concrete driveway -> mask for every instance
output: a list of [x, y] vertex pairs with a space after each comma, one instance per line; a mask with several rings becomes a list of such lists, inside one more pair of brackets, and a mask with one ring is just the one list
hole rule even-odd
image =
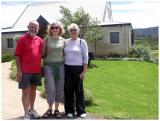
[[[2, 99], [2, 119], [23, 119], [23, 117], [24, 113], [22, 104], [21, 99], [21, 89], [18, 89], [18, 83], [15, 81], [10, 79], [9, 76], [11, 64], [11, 62], [7, 62], [5, 63], [1, 63], [2, 67], [2, 82], [2, 96], [1, 101]], [[37, 90], [37, 95], [35, 103], [35, 108], [37, 112], [41, 115], [48, 109], [48, 105], [47, 104], [46, 99], [41, 98], [40, 96], [40, 92], [38, 91]], [[60, 107], [60, 111], [64, 111], [64, 108], [62, 104]]]

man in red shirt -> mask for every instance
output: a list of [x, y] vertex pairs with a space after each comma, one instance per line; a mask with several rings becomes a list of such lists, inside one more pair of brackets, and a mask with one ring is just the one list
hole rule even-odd
[[19, 88], [22, 89], [22, 103], [24, 108], [25, 116], [24, 114], [24, 119], [38, 118], [40, 117], [38, 113], [34, 110], [34, 105], [36, 94], [36, 87], [40, 85], [41, 85], [41, 60], [42, 56], [43, 40], [35, 34], [39, 33], [38, 32], [39, 28], [39, 23], [36, 21], [30, 21], [28, 27], [28, 32], [19, 38], [15, 52], [16, 61], [17, 69], [17, 79], [19, 82]]

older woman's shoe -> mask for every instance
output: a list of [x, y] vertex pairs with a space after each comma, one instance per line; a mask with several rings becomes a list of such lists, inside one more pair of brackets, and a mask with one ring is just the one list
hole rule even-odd
[[86, 113], [83, 113], [79, 116], [82, 118], [86, 118]]

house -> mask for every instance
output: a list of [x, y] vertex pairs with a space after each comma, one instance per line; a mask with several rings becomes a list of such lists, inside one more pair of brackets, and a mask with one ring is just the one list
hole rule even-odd
[[101, 25], [100, 23], [103, 33], [103, 35], [102, 40], [98, 40], [93, 43], [90, 43], [89, 46], [90, 51], [92, 51], [97, 56], [107, 56], [117, 54], [115, 55], [120, 55], [124, 56], [128, 55], [129, 49], [130, 48], [133, 46], [134, 42], [134, 36], [133, 29], [131, 23], [113, 22], [101, 22]]
[[[77, 3], [77, 2], [58, 1], [60, 2], [54, 1], [56, 2], [44, 2], [27, 4], [21, 12], [16, 21], [14, 22], [9, 26], [2, 26], [2, 54], [11, 53], [13, 54], [14, 50], [16, 46], [16, 41], [13, 39], [15, 35], [20, 35], [24, 34], [27, 30], [27, 26], [29, 22], [29, 21], [34, 19], [38, 21], [40, 25], [40, 29], [38, 33], [39, 36], [43, 38], [46, 33], [46, 29], [48, 24], [52, 22], [61, 18], [63, 17], [60, 13], [60, 7], [58, 6], [63, 6], [68, 8], [72, 11], [74, 11], [81, 6], [83, 6], [84, 10], [90, 14], [92, 18], [97, 18], [102, 21], [100, 25], [102, 28], [103, 32], [103, 36], [102, 40], [97, 40], [91, 43], [88, 42], [89, 50], [98, 56], [103, 56], [113, 54], [127, 55], [128, 53], [129, 48], [133, 45], [132, 28], [132, 27], [131, 23], [110, 22], [106, 22], [105, 14], [106, 15], [107, 14], [106, 10], [106, 4], [103, 2], [99, 2], [99, 4], [95, 3], [97, 2], [92, 2], [92, 5], [88, 2], [83, 3], [81, 2]], [[102, 6], [96, 11], [95, 12], [95, 7], [100, 4]], [[110, 17], [111, 19], [111, 14]]]

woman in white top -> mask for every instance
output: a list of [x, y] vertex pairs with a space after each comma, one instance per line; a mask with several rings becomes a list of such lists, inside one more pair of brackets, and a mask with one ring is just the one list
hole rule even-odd
[[[75, 114], [75, 110], [74, 104], [77, 104], [76, 105], [76, 109], [77, 115], [83, 118], [86, 117], [85, 106], [84, 98], [83, 79], [87, 70], [88, 58], [88, 48], [87, 44], [85, 40], [78, 37], [80, 29], [79, 28], [76, 23], [72, 23], [72, 24], [68, 26], [68, 30], [70, 34], [70, 38], [65, 41], [64, 55], [65, 65], [65, 89], [64, 87], [65, 93], [65, 112], [67, 115], [67, 116], [71, 118]], [[74, 103], [74, 94], [76, 97], [76, 102]]]

